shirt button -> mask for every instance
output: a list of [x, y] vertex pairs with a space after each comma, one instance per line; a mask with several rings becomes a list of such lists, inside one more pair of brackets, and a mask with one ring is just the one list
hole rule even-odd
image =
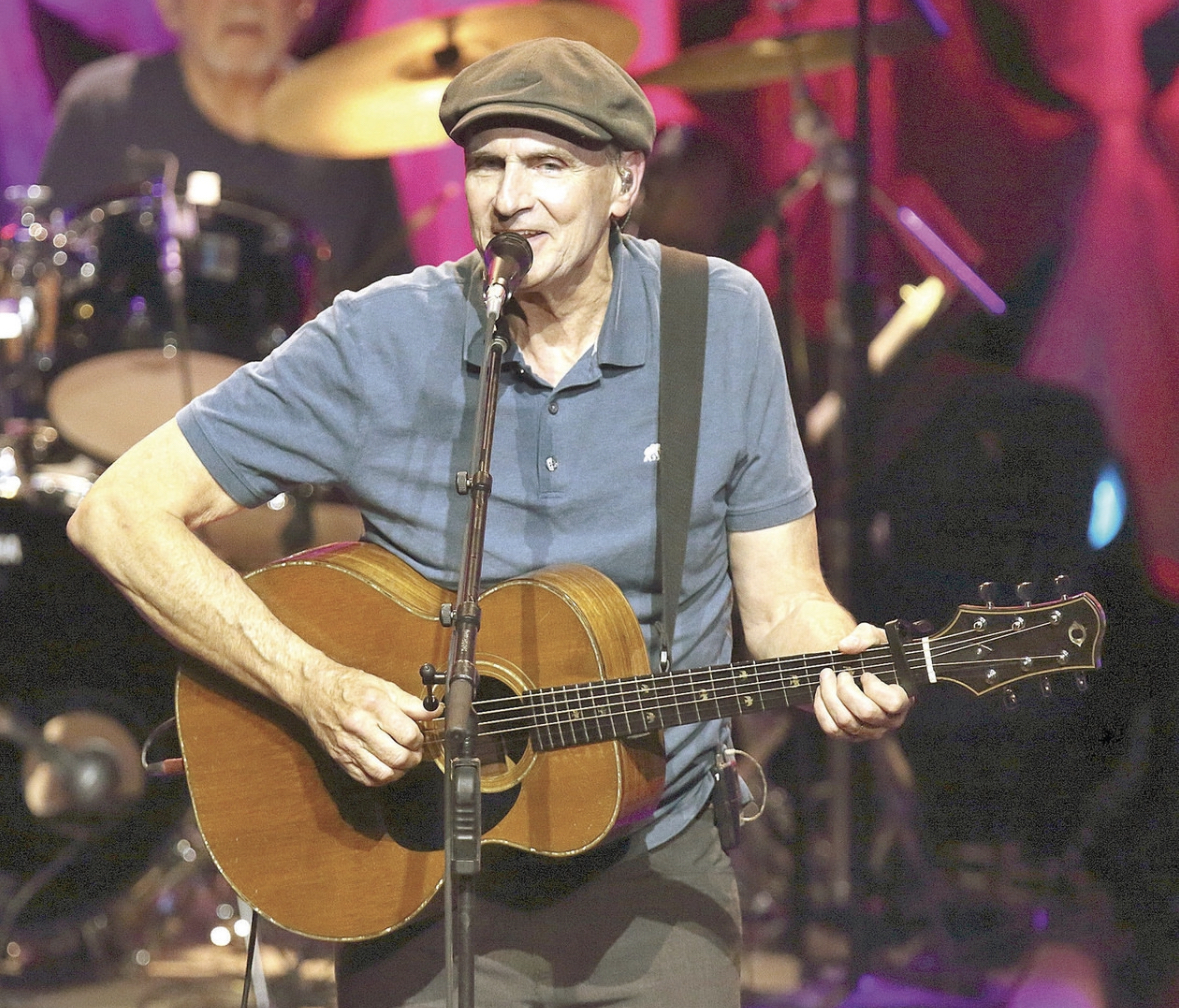
[[557, 414], [559, 411], [559, 407], [558, 403], [554, 402], [550, 402], [548, 406], [548, 412], [553, 415]]
[[553, 457], [551, 456], [545, 459], [545, 466], [550, 472], [554, 472], [558, 467], [558, 461]]

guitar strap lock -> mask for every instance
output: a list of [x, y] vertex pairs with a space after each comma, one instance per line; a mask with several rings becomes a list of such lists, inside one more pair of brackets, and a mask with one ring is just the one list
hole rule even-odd
[[[716, 749], [713, 771], [714, 782], [712, 802], [714, 818], [723, 850], [727, 853], [736, 848], [740, 841], [740, 827], [759, 818], [764, 811], [768, 795], [768, 785], [762, 765], [750, 754], [737, 748], [721, 746]], [[760, 780], [760, 797], [754, 794], [742, 777], [738, 769], [738, 758], [743, 756], [751, 763]]]
[[714, 780], [712, 799], [713, 815], [722, 848], [727, 854], [736, 848], [740, 841], [741, 811], [742, 806], [741, 783], [737, 769], [735, 755], [729, 755], [733, 751], [720, 746], [716, 751], [712, 772]]
[[658, 672], [665, 675], [671, 671], [671, 643], [667, 636], [663, 621], [656, 621], [654, 627], [658, 644]]

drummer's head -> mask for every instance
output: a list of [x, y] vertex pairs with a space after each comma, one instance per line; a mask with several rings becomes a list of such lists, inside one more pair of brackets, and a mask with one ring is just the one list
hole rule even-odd
[[651, 105], [637, 83], [615, 62], [587, 43], [543, 37], [504, 48], [467, 67], [452, 80], [441, 100], [440, 119], [449, 136], [465, 148], [467, 159], [467, 195], [475, 241], [482, 248], [496, 230], [539, 231], [533, 242], [538, 256], [528, 277], [530, 286], [544, 274], [564, 274], [600, 254], [611, 221], [625, 218], [637, 199], [646, 157], [652, 148], [656, 124]]
[[267, 78], [275, 74], [284, 62], [298, 29], [309, 19], [315, 8], [315, 0], [155, 0], [166, 27], [176, 36], [181, 53], [219, 75], [249, 78]]

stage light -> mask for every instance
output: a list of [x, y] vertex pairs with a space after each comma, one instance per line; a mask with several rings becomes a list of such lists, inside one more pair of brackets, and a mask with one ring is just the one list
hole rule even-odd
[[1113, 463], [1108, 463], [1101, 470], [1094, 488], [1088, 528], [1088, 542], [1093, 549], [1098, 550], [1108, 545], [1116, 538], [1125, 521], [1127, 502], [1126, 490], [1118, 467]]

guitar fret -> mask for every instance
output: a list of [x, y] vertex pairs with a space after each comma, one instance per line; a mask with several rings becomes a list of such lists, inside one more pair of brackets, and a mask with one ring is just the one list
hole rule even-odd
[[583, 721], [581, 689], [580, 684], [575, 684], [562, 687], [565, 704], [565, 722], [562, 729], [562, 738], [567, 730], [571, 740], [568, 744], [584, 744], [590, 741], [585, 729]]
[[[753, 676], [756, 690], [756, 709], [764, 712], [767, 708], [767, 700], [762, 686], [761, 677], [755, 673]], [[780, 672], [780, 663], [775, 663], [775, 671]]]
[[569, 708], [570, 708], [567, 692], [567, 687], [560, 687], [554, 694], [554, 714], [553, 723], [557, 733], [558, 744], [562, 747], [573, 744], [575, 740], [568, 731]]
[[633, 733], [631, 714], [634, 684], [628, 680], [613, 687], [606, 683], [598, 684], [598, 693], [601, 698], [599, 710], [599, 725], [608, 724], [610, 730], [602, 732], [602, 738], [615, 738], [624, 737]]
[[602, 719], [607, 710], [604, 700], [602, 683], [588, 683], [578, 687], [579, 709], [578, 728], [585, 737], [586, 741], [601, 741], [609, 736], [603, 731]]
[[628, 680], [626, 686], [620, 688], [620, 692], [628, 695], [624, 704], [624, 734], [629, 736], [644, 733], [643, 690], [642, 684], [634, 680]]
[[555, 703], [552, 691], [547, 690], [536, 693], [540, 699], [538, 712], [536, 732], [540, 743], [538, 747], [543, 750], [557, 748], [554, 732], [554, 725]]
[[734, 673], [733, 691], [736, 708], [736, 712], [751, 712], [758, 708], [760, 700], [760, 687], [757, 682], [756, 676], [750, 676], [749, 666], [743, 666]]
[[763, 709], [773, 708], [788, 705], [788, 682], [782, 674], [783, 670], [782, 663], [779, 661], [774, 663], [774, 669], [777, 674], [773, 681], [769, 684], [769, 688], [763, 691], [764, 704]]
[[635, 680], [638, 697], [638, 708], [641, 718], [640, 732], [645, 733], [657, 730], [662, 723], [657, 705], [657, 698], [655, 694], [653, 676], [644, 676]]

